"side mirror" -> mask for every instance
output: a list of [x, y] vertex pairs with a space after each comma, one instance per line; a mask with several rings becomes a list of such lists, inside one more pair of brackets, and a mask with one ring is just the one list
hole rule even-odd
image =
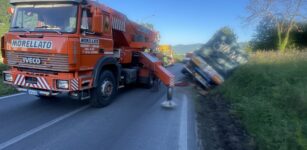
[[92, 31], [96, 33], [103, 33], [103, 15], [97, 14], [95, 15], [93, 15], [92, 20]]
[[11, 15], [14, 14], [14, 8], [12, 7], [10, 7], [7, 9], [7, 13]]

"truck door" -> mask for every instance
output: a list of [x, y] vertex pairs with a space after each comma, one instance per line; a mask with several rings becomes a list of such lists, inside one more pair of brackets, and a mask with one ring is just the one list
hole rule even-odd
[[81, 52], [81, 70], [91, 70], [96, 64], [98, 60], [102, 57], [106, 55], [112, 55], [113, 53], [113, 47], [112, 32], [110, 20], [110, 16], [108, 13], [102, 12], [103, 17], [102, 22], [103, 33], [98, 33], [92, 32], [93, 15], [91, 13], [89, 9], [82, 9], [81, 26], [80, 46]]

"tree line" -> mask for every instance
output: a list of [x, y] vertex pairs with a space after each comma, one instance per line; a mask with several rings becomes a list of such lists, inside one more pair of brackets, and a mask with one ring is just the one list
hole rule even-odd
[[[257, 27], [256, 32], [250, 43], [250, 44], [254, 51], [258, 50], [280, 50], [279, 42], [278, 33], [276, 26], [276, 23], [271, 21], [271, 20], [265, 18], [261, 21]], [[290, 31], [289, 33], [289, 37], [286, 45], [284, 51], [291, 50], [302, 50], [306, 48], [307, 46], [307, 23], [305, 22], [297, 22], [295, 28]]]
[[297, 49], [301, 50], [307, 48], [307, 21], [306, 23], [307, 15], [307, 0], [251, 0], [247, 6], [247, 11], [249, 15], [247, 16], [245, 21], [250, 24], [259, 23], [256, 29], [256, 33], [252, 39], [250, 43], [253, 50], [278, 50], [284, 52], [290, 50]]

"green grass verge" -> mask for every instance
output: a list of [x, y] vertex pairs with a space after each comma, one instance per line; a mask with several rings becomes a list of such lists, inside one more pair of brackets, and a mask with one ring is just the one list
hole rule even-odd
[[2, 73], [2, 72], [9, 69], [10, 68], [6, 65], [2, 63], [1, 51], [0, 54], [0, 96], [8, 95], [13, 94], [18, 92], [12, 87], [8, 85], [3, 83], [2, 78], [3, 80]]
[[249, 133], [254, 137], [259, 149], [277, 150], [290, 149], [307, 149], [307, 53], [300, 52], [283, 54], [271, 52], [259, 52], [252, 55], [251, 61], [234, 72], [233, 76], [220, 87], [216, 89], [213, 93], [222, 93], [226, 99], [230, 101], [232, 105], [232, 112], [241, 119]]
[[183, 60], [185, 56], [186, 55], [176, 54], [174, 56], [175, 62], [179, 62], [183, 61]]

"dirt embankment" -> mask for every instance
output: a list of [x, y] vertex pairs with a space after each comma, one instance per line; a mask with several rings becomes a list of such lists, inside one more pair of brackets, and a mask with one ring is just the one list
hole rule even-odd
[[230, 111], [230, 105], [225, 101], [221, 95], [209, 95], [205, 96], [199, 94], [196, 99], [197, 119], [198, 121], [199, 135], [201, 139], [203, 149], [208, 150], [251, 150], [256, 149], [253, 139], [249, 136], [244, 128], [241, 124], [239, 120], [232, 115]]

